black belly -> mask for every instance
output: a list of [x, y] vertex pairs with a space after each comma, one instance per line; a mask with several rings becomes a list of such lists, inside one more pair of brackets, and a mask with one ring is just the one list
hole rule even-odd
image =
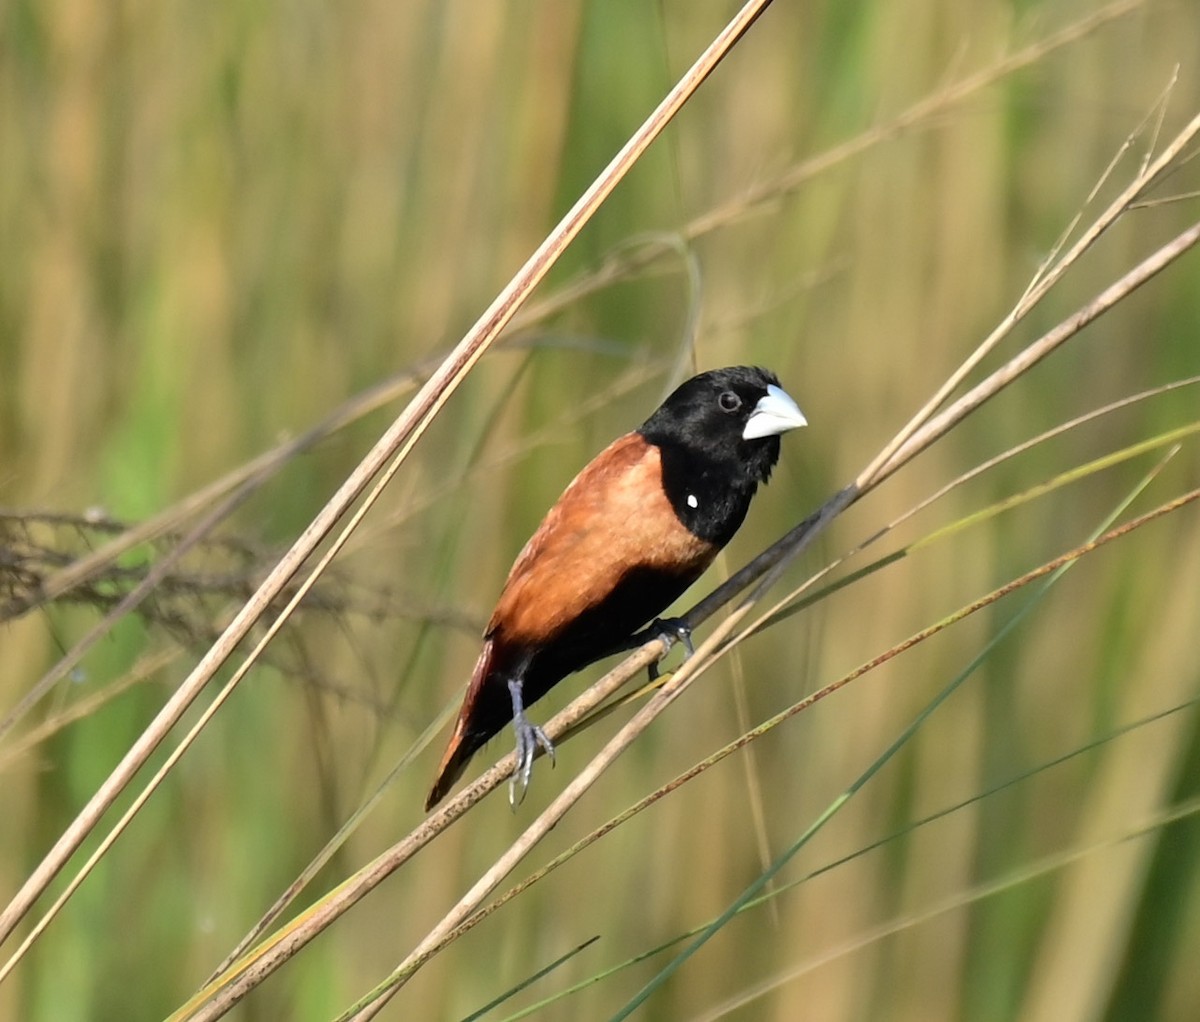
[[533, 650], [503, 649], [497, 667], [481, 691], [471, 719], [472, 744], [476, 749], [512, 721], [512, 706], [508, 683], [510, 676], [521, 675], [523, 701], [526, 708], [534, 704], [565, 677], [599, 660], [631, 648], [633, 636], [670, 606], [695, 580], [701, 572], [670, 574], [659, 571], [636, 570], [626, 575], [606, 599], [580, 616], [548, 643]]

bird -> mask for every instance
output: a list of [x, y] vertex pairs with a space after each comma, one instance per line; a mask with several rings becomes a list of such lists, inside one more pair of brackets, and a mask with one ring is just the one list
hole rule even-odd
[[705, 570], [741, 526], [758, 486], [766, 483], [780, 456], [780, 435], [808, 423], [775, 374], [761, 367], [731, 366], [700, 373], [679, 385], [640, 427], [617, 438], [580, 471], [549, 511], [513, 563], [483, 636], [483, 642], [447, 747], [424, 806], [427, 812], [446, 796], [476, 751], [511, 722], [516, 736], [516, 759], [508, 794], [514, 807], [527, 790], [538, 746], [553, 759], [554, 747], [541, 728], [529, 720], [525, 711], [567, 676], [600, 659], [638, 646], [653, 637], [681, 638], [690, 650], [689, 633], [681, 620], [658, 618]]

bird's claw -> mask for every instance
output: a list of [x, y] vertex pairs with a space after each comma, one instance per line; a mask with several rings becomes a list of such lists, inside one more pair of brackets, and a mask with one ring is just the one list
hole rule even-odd
[[514, 809], [523, 801], [530, 782], [534, 760], [539, 746], [551, 760], [552, 766], [555, 762], [555, 747], [541, 727], [531, 723], [523, 717], [513, 723], [516, 736], [516, 755], [513, 772], [509, 782], [509, 803]]
[[682, 643], [686, 651], [685, 660], [696, 652], [691, 637], [691, 629], [684, 618], [663, 618], [654, 620], [646, 629], [647, 639], [660, 639], [664, 645], [663, 657], [648, 666], [649, 681], [655, 681], [659, 676], [659, 664], [677, 641]]
[[510, 679], [509, 688], [513, 703], [513, 723], [516, 739], [514, 768], [509, 783], [509, 803], [514, 809], [522, 802], [529, 785], [534, 760], [539, 746], [555, 764], [555, 750], [553, 744], [541, 727], [530, 722], [524, 712], [520, 680]]

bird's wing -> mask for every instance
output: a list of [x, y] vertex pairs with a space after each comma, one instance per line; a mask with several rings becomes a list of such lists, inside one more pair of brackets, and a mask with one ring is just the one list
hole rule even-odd
[[675, 513], [663, 489], [660, 451], [635, 432], [618, 438], [580, 472], [546, 516], [513, 565], [486, 633], [499, 633], [507, 645], [532, 646], [549, 641], [566, 626], [605, 599], [631, 570], [661, 571], [673, 575], [697, 576], [712, 562], [718, 548], [688, 531]]

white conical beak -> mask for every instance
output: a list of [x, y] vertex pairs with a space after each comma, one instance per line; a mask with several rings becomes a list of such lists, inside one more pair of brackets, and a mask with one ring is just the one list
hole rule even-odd
[[768, 385], [766, 395], [759, 400], [747, 422], [742, 435], [743, 439], [748, 440], [773, 436], [807, 425], [807, 420], [793, 399], [780, 386]]

